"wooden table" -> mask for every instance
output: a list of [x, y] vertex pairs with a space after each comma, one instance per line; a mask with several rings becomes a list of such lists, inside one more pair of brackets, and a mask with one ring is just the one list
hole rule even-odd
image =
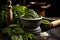
[[60, 40], [60, 27], [56, 27], [58, 28], [54, 28], [47, 31], [47, 34], [48, 32], [51, 36], [51, 38], [55, 38], [56, 40]]

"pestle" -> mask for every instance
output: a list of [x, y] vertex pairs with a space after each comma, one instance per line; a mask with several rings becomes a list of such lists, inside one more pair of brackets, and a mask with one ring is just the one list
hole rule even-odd
[[60, 25], [60, 20], [56, 20], [51, 22], [53, 26], [54, 27]]

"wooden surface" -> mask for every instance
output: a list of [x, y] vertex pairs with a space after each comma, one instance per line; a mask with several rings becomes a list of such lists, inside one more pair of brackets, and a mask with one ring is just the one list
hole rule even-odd
[[56, 40], [60, 40], [60, 27], [56, 27], [58, 28], [54, 28], [47, 31], [47, 33], [49, 33], [51, 37], [51, 38], [55, 38]]

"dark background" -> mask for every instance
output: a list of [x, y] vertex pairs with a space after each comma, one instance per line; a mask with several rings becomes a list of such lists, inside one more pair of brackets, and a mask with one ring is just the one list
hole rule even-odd
[[[46, 2], [51, 4], [51, 6], [47, 9], [46, 10], [46, 16], [56, 17], [60, 17], [60, 1], [58, 0], [25, 0], [25, 2], [26, 3], [24, 3], [24, 0], [12, 0], [12, 5], [14, 5], [18, 3], [19, 4], [27, 4], [31, 1], [38, 1], [42, 2], [40, 1]], [[7, 4], [7, 0], [0, 0], [0, 6], [6, 4]]]

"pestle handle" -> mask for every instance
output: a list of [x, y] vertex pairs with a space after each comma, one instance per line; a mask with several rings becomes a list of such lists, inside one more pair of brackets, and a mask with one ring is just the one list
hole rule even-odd
[[53, 25], [53, 27], [60, 25], [60, 20], [58, 20], [51, 22]]

